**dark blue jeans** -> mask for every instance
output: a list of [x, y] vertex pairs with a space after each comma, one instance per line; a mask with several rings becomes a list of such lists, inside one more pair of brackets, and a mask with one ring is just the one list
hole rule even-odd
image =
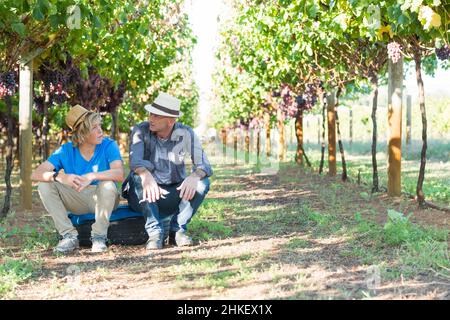
[[143, 202], [143, 191], [141, 178], [136, 174], [132, 174], [129, 180], [130, 187], [128, 191], [128, 202], [132, 210], [143, 213], [146, 218], [145, 228], [149, 236], [153, 236], [157, 234], [167, 237], [169, 230], [175, 232], [179, 231], [186, 232], [187, 225], [200, 206], [209, 190], [210, 186], [209, 178], [205, 178], [199, 181], [195, 196], [189, 201], [182, 200], [180, 197], [180, 191], [175, 189], [183, 182], [167, 185], [158, 185], [163, 189], [167, 190], [169, 193], [165, 195], [165, 199], [161, 198], [155, 202], [151, 203], [147, 201]]

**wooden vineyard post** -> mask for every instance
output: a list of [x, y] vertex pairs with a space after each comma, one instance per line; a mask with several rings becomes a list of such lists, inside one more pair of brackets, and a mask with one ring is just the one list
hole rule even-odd
[[328, 133], [328, 158], [329, 170], [328, 174], [331, 176], [335, 176], [337, 172], [336, 163], [336, 127], [335, 104], [335, 100], [334, 91], [327, 96], [327, 111]]
[[266, 132], [265, 146], [266, 156], [269, 157], [270, 157], [271, 153], [271, 132], [270, 119], [270, 115], [267, 111], [264, 115], [264, 120]]
[[277, 121], [279, 134], [278, 137], [278, 153], [279, 161], [285, 161], [286, 157], [285, 144], [285, 138], [284, 123], [282, 114], [280, 108], [278, 108], [277, 111]]
[[237, 128], [234, 128], [233, 140], [234, 158], [234, 165], [237, 165], [238, 152], [237, 148], [238, 142], [238, 137]]
[[411, 99], [412, 99], [411, 95], [407, 95], [406, 104], [407, 109], [406, 112], [406, 144], [409, 145], [411, 144], [411, 114], [412, 104]]
[[227, 140], [227, 128], [222, 128], [221, 132], [222, 144], [222, 154], [224, 160], [226, 158]]
[[250, 130], [248, 126], [245, 126], [245, 163], [247, 164], [249, 163], [250, 151]]
[[402, 122], [402, 97], [403, 75], [403, 58], [401, 57], [397, 63], [393, 63], [391, 59], [389, 59], [388, 71], [389, 73], [388, 86], [388, 195], [394, 197], [401, 196], [401, 156]]
[[295, 125], [295, 129], [297, 141], [297, 148], [296, 153], [295, 160], [297, 164], [302, 164], [303, 162], [303, 110], [299, 109], [296, 116]]
[[261, 163], [260, 162], [261, 144], [261, 130], [258, 126], [257, 128], [256, 139], [256, 144], [257, 160], [257, 164]]
[[32, 166], [32, 113], [33, 91], [33, 60], [28, 61], [30, 62], [20, 64], [19, 87], [19, 121], [20, 143], [20, 181], [22, 201], [22, 205], [25, 210], [32, 210], [32, 184], [31, 180]]

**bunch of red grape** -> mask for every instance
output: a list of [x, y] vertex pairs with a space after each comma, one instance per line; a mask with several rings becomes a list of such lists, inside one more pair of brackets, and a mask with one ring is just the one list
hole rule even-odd
[[289, 85], [283, 84], [281, 88], [280, 95], [282, 99], [279, 105], [283, 113], [292, 118], [296, 117], [299, 110], [303, 110], [304, 111], [312, 109], [317, 101], [317, 97], [316, 90], [314, 84], [310, 84], [306, 85], [305, 91], [301, 94], [297, 95], [292, 91]]
[[14, 72], [7, 72], [5, 73], [0, 73], [0, 99], [2, 99], [6, 96], [11, 96], [15, 94], [17, 85], [16, 82], [16, 77]]
[[119, 105], [123, 102], [126, 90], [126, 85], [124, 81], [120, 83], [120, 84], [116, 89], [108, 79], [105, 79], [104, 83], [107, 87], [105, 88], [107, 92], [106, 103], [105, 105], [100, 107], [100, 112], [106, 112], [111, 113], [116, 111]]
[[401, 56], [401, 48], [400, 44], [394, 41], [394, 42], [389, 43], [387, 46], [388, 53], [388, 57], [392, 60], [393, 63], [397, 63]]
[[110, 111], [108, 110], [104, 110], [107, 103], [111, 96], [111, 92], [114, 88], [112, 83], [109, 79], [101, 77], [93, 67], [88, 67], [88, 79], [81, 78], [75, 83], [71, 86], [70, 91], [72, 97], [70, 102], [74, 103], [79, 104], [90, 110], [96, 109], [101, 112]]
[[[301, 97], [304, 102], [303, 104], [299, 104], [299, 108], [300, 107], [304, 110], [311, 110], [316, 103], [317, 101], [317, 96], [315, 86], [312, 84], [308, 84], [305, 89], [304, 93]], [[303, 102], [298, 99], [299, 101], [297, 102]]]
[[450, 48], [448, 44], [446, 44], [439, 48], [435, 48], [435, 53], [437, 57], [441, 60], [448, 60], [450, 56]]
[[285, 84], [284, 83], [281, 87], [280, 95], [281, 97], [281, 102], [279, 105], [279, 107], [284, 114], [290, 117], [295, 117], [297, 113], [298, 109], [298, 106], [296, 102], [294, 94], [291, 89], [289, 85]]
[[[42, 81], [43, 87], [46, 92], [50, 95], [50, 99], [49, 104], [53, 106], [53, 103], [57, 104], [61, 104], [67, 101], [68, 95], [65, 89], [68, 85], [68, 81], [67, 72], [53, 69], [43, 64], [38, 70], [36, 79]], [[43, 108], [44, 99], [40, 99], [35, 96], [35, 108], [38, 112], [42, 112]]]

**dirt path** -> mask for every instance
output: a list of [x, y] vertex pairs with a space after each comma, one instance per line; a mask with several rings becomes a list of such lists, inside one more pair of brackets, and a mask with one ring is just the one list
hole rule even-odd
[[[435, 269], [411, 274], [398, 266], [397, 248], [375, 247], [370, 244], [375, 241], [363, 233], [350, 232], [356, 212], [369, 220], [384, 224], [387, 208], [414, 213], [411, 219], [419, 223], [445, 228], [449, 226], [448, 214], [432, 210], [420, 211], [410, 199], [392, 201], [381, 195], [370, 197], [361, 186], [341, 183], [337, 180], [289, 167], [283, 168], [275, 175], [254, 172], [250, 167], [217, 166], [210, 193], [202, 209], [192, 224], [191, 232], [199, 242], [196, 246], [187, 248], [169, 247], [148, 256], [142, 246], [131, 247], [112, 246], [106, 254], [92, 255], [86, 247], [67, 257], [54, 257], [49, 248], [36, 253], [41, 266], [33, 277], [16, 288], [12, 297], [21, 299], [276, 299], [450, 299], [450, 282], [448, 277]], [[42, 211], [25, 220], [18, 211], [16, 218], [29, 224], [37, 223]]]

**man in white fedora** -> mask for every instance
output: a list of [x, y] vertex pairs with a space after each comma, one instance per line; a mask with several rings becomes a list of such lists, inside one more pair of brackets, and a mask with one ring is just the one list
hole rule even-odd
[[72, 141], [64, 144], [58, 149], [44, 162], [37, 167], [32, 174], [31, 179], [39, 182], [38, 187], [39, 194], [44, 206], [53, 219], [57, 230], [62, 238], [54, 250], [60, 253], [69, 253], [79, 247], [78, 233], [68, 217], [68, 213], [81, 214], [95, 212], [95, 222], [92, 226], [91, 238], [92, 244], [92, 252], [103, 252], [107, 250], [106, 242], [110, 216], [112, 212], [119, 204], [119, 194], [115, 182], [123, 181], [124, 175], [123, 164], [118, 145], [114, 140], [104, 137], [101, 125], [101, 118], [99, 114], [87, 110], [80, 105], [76, 105], [70, 109], [66, 117], [66, 123], [72, 131]]
[[[129, 159], [131, 172], [122, 186], [122, 194], [134, 211], [142, 212], [146, 218], [146, 230], [149, 236], [146, 246], [146, 250], [161, 249], [165, 243], [181, 246], [192, 245], [193, 241], [186, 233], [188, 224], [200, 206], [209, 190], [210, 184], [209, 178], [213, 172], [207, 157], [202, 148], [200, 141], [192, 128], [176, 121], [181, 114], [180, 109], [180, 100], [166, 93], [161, 92], [153, 103], [144, 107], [149, 113], [148, 120], [134, 126], [131, 134]], [[193, 163], [191, 175], [186, 175], [184, 157], [188, 153]]]

